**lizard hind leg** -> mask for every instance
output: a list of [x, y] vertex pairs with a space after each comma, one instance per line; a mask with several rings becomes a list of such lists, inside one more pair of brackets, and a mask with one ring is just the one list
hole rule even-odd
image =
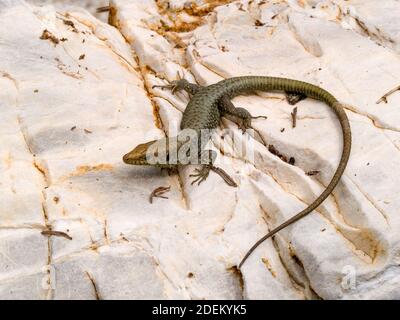
[[235, 108], [235, 111], [232, 113], [223, 113], [223, 116], [229, 120], [235, 123], [242, 132], [244, 134], [247, 129], [252, 128], [252, 122], [251, 124], [252, 117], [251, 115], [246, 109], [242, 108]]
[[262, 118], [267, 119], [267, 116], [259, 116], [253, 117], [250, 112], [243, 108], [239, 107], [235, 107], [227, 96], [221, 98], [218, 105], [220, 111], [224, 117], [230, 120], [238, 125], [239, 129], [241, 129], [243, 134], [248, 129], [253, 129], [251, 120], [253, 119]]
[[263, 119], [267, 119], [267, 117], [265, 116], [252, 116], [247, 110], [243, 108], [237, 107], [234, 113], [235, 114], [227, 113], [223, 114], [223, 116], [235, 123], [237, 124], [239, 129], [241, 129], [241, 130], [243, 134], [245, 133], [247, 129], [251, 129], [255, 130], [253, 126], [252, 125], [252, 119], [257, 119], [261, 118]]

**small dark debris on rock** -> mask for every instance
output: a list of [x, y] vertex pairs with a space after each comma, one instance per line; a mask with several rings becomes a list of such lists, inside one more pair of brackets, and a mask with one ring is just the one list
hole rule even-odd
[[73, 126], [73, 128], [72, 126], [70, 130], [73, 131], [76, 129], [76, 126]]
[[70, 26], [74, 28], [75, 28], [75, 26], [73, 22], [69, 20], [63, 20], [64, 24], [68, 26]]
[[302, 100], [306, 99], [307, 96], [304, 94], [300, 94], [296, 92], [285, 92], [286, 99], [287, 101], [290, 105], [294, 105], [301, 101]]
[[42, 235], [47, 236], [54, 236], [63, 237], [69, 240], [72, 240], [72, 237], [67, 234], [67, 233], [59, 231], [47, 230], [43, 230], [41, 233]]
[[306, 175], [311, 176], [313, 176], [318, 174], [321, 172], [318, 170], [313, 170], [306, 172]]
[[153, 198], [156, 197], [166, 199], [168, 199], [168, 197], [162, 195], [165, 193], [170, 191], [171, 187], [171, 186], [166, 187], [162, 186], [160, 186], [152, 191], [149, 198], [149, 201], [152, 205], [153, 201]]
[[39, 91], [40, 90], [36, 89], [35, 88], [34, 93], [38, 93]]
[[79, 60], [83, 60], [85, 58], [85, 54], [81, 54], [83, 55], [80, 55]]
[[255, 20], [255, 26], [259, 26], [257, 27], [261, 26], [264, 26], [265, 24], [266, 23], [262, 23], [260, 20], [256, 19], [258, 20]]
[[59, 39], [55, 36], [49, 31], [46, 28], [45, 31], [44, 29], [40, 38], [42, 40], [48, 40], [55, 44], [56, 46], [59, 42]]
[[109, 12], [111, 10], [111, 6], [102, 6], [104, 7], [100, 7], [96, 9], [97, 14], [98, 13]]
[[292, 121], [292, 128], [295, 128], [296, 127], [297, 119], [297, 107], [295, 107], [291, 113]]
[[[278, 157], [283, 161], [287, 163], [289, 163], [289, 162], [286, 156], [280, 153], [274, 146], [275, 145], [270, 144], [269, 146], [268, 144], [268, 151], [272, 153], [274, 155]], [[292, 158], [294, 159], [293, 156]]]
[[64, 24], [71, 27], [73, 32], [77, 33], [78, 31], [75, 26], [73, 22], [69, 20], [63, 20]]
[[295, 158], [294, 157], [290, 157], [288, 163], [291, 165], [295, 165]]
[[90, 134], [93, 132], [87, 129], [84, 129], [84, 131], [86, 134]]

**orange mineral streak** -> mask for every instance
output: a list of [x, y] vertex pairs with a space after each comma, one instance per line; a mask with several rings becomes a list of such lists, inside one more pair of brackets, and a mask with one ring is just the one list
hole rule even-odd
[[72, 176], [79, 176], [84, 175], [90, 172], [99, 171], [109, 171], [113, 169], [113, 166], [110, 164], [99, 164], [97, 165], [91, 166], [87, 165], [77, 166], [75, 171], [72, 174]]

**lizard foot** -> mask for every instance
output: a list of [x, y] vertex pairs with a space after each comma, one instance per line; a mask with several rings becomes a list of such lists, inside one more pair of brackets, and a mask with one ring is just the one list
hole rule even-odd
[[[234, 108], [228, 112], [224, 112], [224, 117], [225, 117], [233, 122], [237, 124], [238, 127], [242, 132], [243, 135], [245, 133], [247, 129], [254, 129], [252, 126], [252, 119], [266, 119], [269, 117], [265, 116], [252, 116], [246, 109], [238, 107], [239, 108]], [[225, 104], [227, 103], [226, 101]]]
[[191, 185], [192, 185], [197, 182], [197, 183], [199, 186], [201, 182], [205, 181], [208, 176], [211, 169], [210, 165], [203, 165], [201, 169], [196, 168], [194, 174], [190, 174], [189, 177], [193, 177], [196, 178], [192, 181]]
[[243, 135], [245, 133], [247, 129], [251, 129], [255, 130], [251, 123], [251, 120], [254, 119], [268, 119], [268, 117], [266, 116], [250, 116], [249, 118], [245, 118], [240, 121], [237, 122], [238, 127], [242, 132]]
[[170, 89], [173, 94], [178, 90], [179, 90], [179, 88], [177, 82], [177, 81], [173, 80], [175, 81], [170, 82], [172, 83], [168, 85], [156, 85], [152, 86], [152, 89], [157, 88], [166, 89]]
[[169, 83], [171, 84], [165, 85], [154, 85], [153, 84], [152, 89], [157, 88], [166, 89], [170, 89], [172, 93], [173, 94], [174, 94], [179, 91], [184, 90], [189, 91], [187, 92], [193, 93], [195, 93], [191, 91], [195, 91], [197, 90], [193, 87], [197, 87], [198, 86], [190, 83], [185, 79], [181, 78], [178, 73], [178, 80], [174, 80]]

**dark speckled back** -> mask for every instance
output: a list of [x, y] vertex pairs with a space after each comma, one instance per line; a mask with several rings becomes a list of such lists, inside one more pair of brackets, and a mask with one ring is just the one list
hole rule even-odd
[[182, 118], [181, 125], [181, 129], [189, 128], [194, 129], [211, 129], [216, 128], [219, 124], [220, 118], [220, 114], [218, 108], [218, 101], [221, 94], [219, 88], [222, 86], [218, 83], [213, 85], [202, 88], [192, 97], [185, 110]]
[[[259, 76], [244, 76], [242, 77], [235, 77], [227, 79], [206, 87], [202, 87], [192, 98], [184, 111], [181, 123], [181, 129], [189, 128], [194, 129], [211, 129], [215, 128], [219, 125], [220, 117], [218, 106], [218, 102], [222, 96], [227, 96], [231, 98], [240, 94], [256, 90], [265, 91], [277, 90], [282, 91], [302, 93], [309, 97], [320, 100], [325, 102], [334, 109], [333, 104], [338, 101], [328, 92], [314, 85], [304, 82], [290, 79]], [[340, 117], [343, 112], [335, 110]]]

